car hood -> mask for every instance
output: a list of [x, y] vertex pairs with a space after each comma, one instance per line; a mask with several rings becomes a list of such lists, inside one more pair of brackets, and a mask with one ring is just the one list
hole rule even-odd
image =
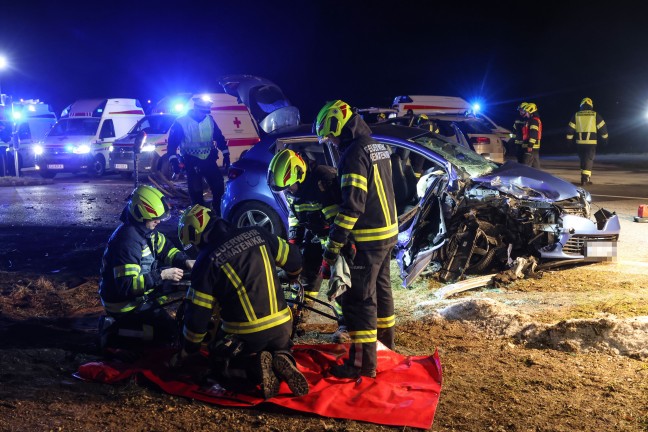
[[250, 75], [233, 75], [221, 78], [219, 82], [226, 93], [236, 97], [249, 108], [251, 114], [264, 132], [269, 133], [287, 127], [300, 125], [300, 116], [299, 109], [291, 104], [282, 91], [277, 85], [267, 79]]
[[541, 170], [530, 167], [514, 162], [509, 161], [487, 175], [472, 178], [474, 183], [480, 183], [485, 186], [496, 189], [503, 193], [515, 196], [516, 198], [533, 200], [548, 201], [559, 201], [576, 197], [580, 195], [576, 186], [560, 178], [547, 173]]
[[[138, 134], [128, 134], [114, 141], [113, 145], [133, 145], [136, 139]], [[147, 144], [155, 143], [166, 140], [168, 134], [147, 134], [146, 139]]]

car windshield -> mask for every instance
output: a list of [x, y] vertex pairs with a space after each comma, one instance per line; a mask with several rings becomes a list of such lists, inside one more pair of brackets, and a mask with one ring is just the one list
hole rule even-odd
[[492, 130], [491, 126], [481, 119], [473, 118], [457, 122], [459, 126], [465, 133], [474, 134], [491, 134]]
[[450, 163], [466, 173], [471, 177], [474, 177], [488, 174], [498, 167], [496, 163], [489, 160], [467, 148], [451, 142], [441, 140], [430, 135], [426, 134], [415, 139], [415, 142], [435, 152]]
[[100, 122], [100, 118], [72, 118], [70, 119], [63, 119], [56, 123], [49, 133], [48, 136], [88, 136], [96, 134]]
[[149, 134], [166, 134], [169, 130], [175, 119], [175, 116], [159, 115], [154, 115], [150, 116], [147, 116], [138, 121], [128, 134], [140, 133], [141, 130]]

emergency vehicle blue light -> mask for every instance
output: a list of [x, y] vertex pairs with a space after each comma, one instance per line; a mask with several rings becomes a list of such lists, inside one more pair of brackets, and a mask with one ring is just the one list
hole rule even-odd
[[480, 111], [481, 107], [479, 103], [473, 103], [472, 106], [472, 110], [474, 113], [478, 113]]
[[65, 145], [65, 150], [68, 152], [73, 152], [75, 149], [74, 145], [70, 144], [66, 144], [68, 145]]
[[184, 109], [184, 104], [180, 103], [178, 103], [174, 105], [173, 110], [178, 113], [183, 111]]
[[18, 120], [22, 118], [22, 113], [20, 112], [13, 112], [12, 115], [13, 119]]
[[35, 112], [36, 110], [35, 106], [34, 105], [30, 105], [29, 104], [28, 109], [31, 112]]
[[102, 108], [98, 108], [97, 111], [98, 113], [102, 113], [103, 111], [103, 109]]

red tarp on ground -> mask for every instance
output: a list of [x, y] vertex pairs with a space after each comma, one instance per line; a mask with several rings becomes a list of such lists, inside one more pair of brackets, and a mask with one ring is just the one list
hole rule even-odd
[[[427, 429], [431, 427], [441, 389], [442, 373], [438, 352], [431, 356], [401, 356], [378, 343], [378, 364], [376, 379], [364, 377], [360, 380], [340, 379], [330, 376], [326, 371], [348, 355], [348, 347], [344, 345], [329, 344], [315, 345], [298, 345], [292, 348], [299, 368], [305, 374], [310, 386], [310, 393], [302, 397], [293, 397], [286, 384], [282, 383], [279, 395], [266, 401], [274, 404], [299, 411], [318, 414], [322, 416], [362, 421], [395, 426], [408, 426]], [[190, 376], [172, 372], [165, 366], [172, 353], [164, 350], [130, 364], [115, 361], [95, 362], [82, 365], [75, 376], [82, 379], [110, 383], [114, 383], [128, 378], [134, 374], [140, 374], [168, 393], [223, 406], [252, 406], [265, 402], [261, 397], [227, 391], [216, 384], [210, 387], [203, 387], [192, 381]]]

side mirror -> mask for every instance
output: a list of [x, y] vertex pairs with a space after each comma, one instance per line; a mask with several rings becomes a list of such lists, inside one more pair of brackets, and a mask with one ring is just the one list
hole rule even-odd
[[134, 154], [139, 154], [146, 141], [147, 135], [144, 131], [140, 131], [137, 135], [135, 139], [134, 146], [133, 150]]

